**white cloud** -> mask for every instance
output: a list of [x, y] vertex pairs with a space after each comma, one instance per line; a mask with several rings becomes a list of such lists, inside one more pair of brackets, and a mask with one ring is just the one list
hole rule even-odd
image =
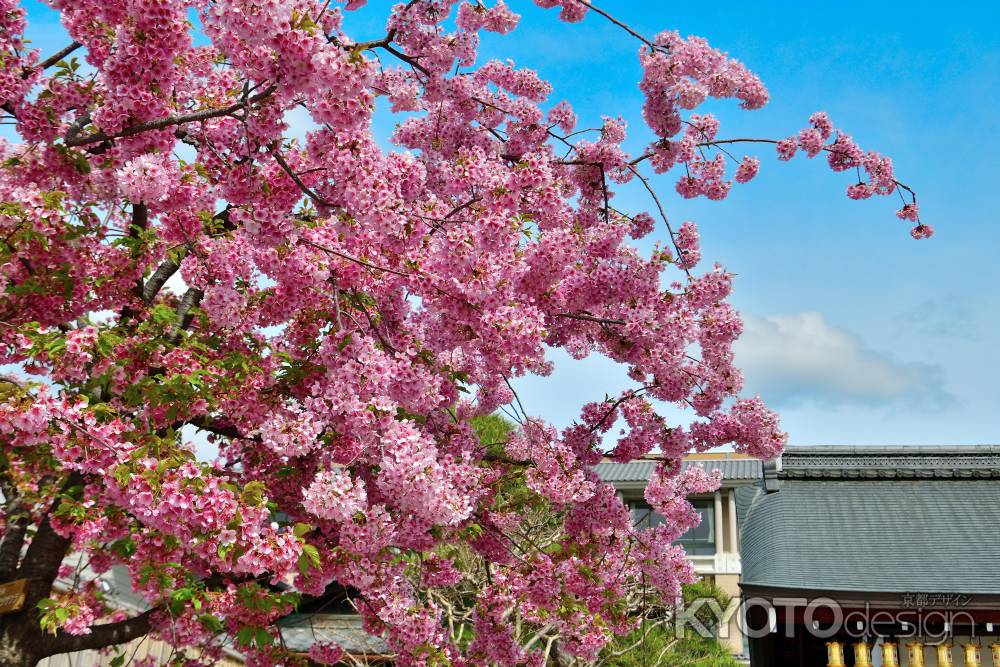
[[951, 399], [943, 387], [943, 369], [935, 365], [896, 361], [890, 356], [866, 349], [858, 336], [849, 331], [831, 325], [818, 312], [804, 312], [795, 314], [760, 317], [744, 316], [745, 332], [734, 348], [737, 365], [743, 369], [746, 379], [745, 393], [758, 393], [772, 404], [793, 404], [809, 401], [831, 404], [853, 403], [870, 404], [887, 404], [901, 402], [940, 406]]
[[945, 296], [927, 299], [899, 313], [895, 319], [901, 330], [932, 337], [945, 337], [972, 341], [980, 339], [979, 329], [975, 311], [971, 304], [961, 294], [949, 294]]

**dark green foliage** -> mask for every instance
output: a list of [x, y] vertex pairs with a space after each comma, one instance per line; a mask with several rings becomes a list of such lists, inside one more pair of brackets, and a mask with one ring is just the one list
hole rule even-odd
[[[655, 621], [650, 619], [642, 626], [628, 635], [616, 639], [602, 654], [601, 666], [613, 667], [736, 667], [738, 664], [727, 649], [714, 638], [701, 637], [689, 631], [678, 635], [672, 623], [654, 626]], [[714, 598], [718, 609], [726, 609], [731, 597], [712, 581], [702, 580], [697, 583], [685, 586], [683, 592], [685, 604], [689, 605], [699, 598]], [[717, 624], [714, 613], [708, 605], [703, 605], [694, 615], [707, 628], [714, 628]]]
[[[604, 652], [604, 657], [598, 664], [608, 667], [738, 667], [737, 663], [728, 650], [714, 639], [695, 636], [676, 638], [673, 627], [669, 626], [660, 626], [648, 632], [644, 641], [640, 641], [643, 633], [640, 629], [613, 642]], [[617, 656], [612, 654], [634, 645], [635, 647]]]
[[479, 440], [486, 446], [491, 449], [505, 442], [510, 432], [514, 430], [515, 425], [504, 417], [496, 414], [492, 414], [486, 416], [474, 417], [471, 421], [472, 426]]

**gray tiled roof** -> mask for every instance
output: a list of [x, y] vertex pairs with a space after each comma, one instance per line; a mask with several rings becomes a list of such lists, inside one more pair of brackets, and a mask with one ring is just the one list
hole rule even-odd
[[355, 655], [383, 655], [391, 652], [383, 639], [368, 634], [362, 627], [360, 616], [343, 614], [325, 614], [320, 613], [288, 616], [280, 622], [282, 638], [286, 646], [293, 651], [308, 651], [315, 641], [336, 644], [349, 653]]
[[735, 495], [735, 504], [737, 512], [737, 518], [738, 526], [743, 526], [745, 522], [748, 511], [758, 496], [764, 493], [763, 484], [759, 483], [757, 484], [749, 484], [737, 486], [734, 491]]
[[1000, 484], [993, 479], [911, 479], [907, 480], [819, 480], [785, 479], [777, 493], [756, 495], [742, 528], [743, 584], [820, 590], [899, 593], [916, 592], [980, 594], [1000, 594], [1000, 540], [995, 533], [1000, 526]]
[[[697, 467], [710, 471], [719, 468], [725, 480], [754, 480], [760, 478], [762, 474], [762, 462], [757, 459], [712, 459], [708, 460], [691, 460], [683, 462], [684, 468]], [[601, 462], [593, 468], [603, 482], [643, 482], [648, 480], [653, 473], [657, 462], [653, 460], [640, 460], [627, 463]]]
[[781, 470], [777, 473], [781, 479], [802, 478], [859, 479], [1000, 478], [1000, 447], [987, 445], [958, 447], [830, 447], [796, 447], [787, 449], [781, 459]]

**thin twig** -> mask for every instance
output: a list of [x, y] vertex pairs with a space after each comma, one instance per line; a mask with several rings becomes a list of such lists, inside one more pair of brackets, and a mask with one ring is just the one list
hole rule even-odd
[[368, 268], [385, 272], [408, 278], [412, 277], [411, 275], [388, 267], [383, 267], [349, 255], [336, 250], [331, 249], [306, 239], [302, 239], [302, 242], [317, 249]]
[[185, 115], [171, 116], [127, 127], [116, 133], [108, 134], [102, 131], [80, 137], [67, 137], [66, 146], [77, 147], [134, 135], [147, 131], [163, 129], [171, 126], [207, 120], [232, 114], [268, 97], [276, 90], [276, 86], [272, 85], [258, 94], [223, 108], [215, 109], [207, 109]]
[[294, 172], [285, 160], [276, 146], [273, 146], [271, 153], [275, 160], [279, 165], [301, 190], [305, 194], [316, 203], [328, 208], [334, 208], [334, 205], [318, 195], [318, 194], [307, 186], [301, 179], [299, 175]]
[[[732, 138], [727, 139], [707, 141], [696, 144], [697, 147], [717, 147], [724, 145], [742, 143], [759, 143], [777, 145], [779, 140], [763, 138]], [[896, 179], [892, 179], [895, 186], [910, 193], [910, 194], [916, 202], [916, 193], [911, 187]], [[632, 160], [629, 165], [635, 166], [654, 155], [650, 152], [642, 155]], [[823, 152], [835, 153], [839, 153], [843, 152], [830, 145], [822, 147]]]
[[645, 177], [641, 175], [633, 165], [629, 165], [630, 170], [641, 182], [653, 200], [665, 225], [666, 225], [672, 244], [677, 253], [677, 258], [678, 266], [681, 266], [690, 280], [692, 277], [689, 270], [681, 264], [683, 260], [684, 253], [677, 244], [674, 232], [672, 229], [661, 202], [655, 191]]
[[655, 43], [644, 36], [626, 24], [617, 19], [607, 12], [595, 6], [586, 0], [576, 0], [582, 5], [602, 16], [631, 35], [644, 43], [652, 49], [658, 51], [666, 51], [666, 47]]

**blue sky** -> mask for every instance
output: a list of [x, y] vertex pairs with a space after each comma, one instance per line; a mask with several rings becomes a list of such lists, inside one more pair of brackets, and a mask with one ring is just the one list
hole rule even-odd
[[[668, 28], [705, 37], [758, 72], [771, 91], [772, 102], [762, 110], [746, 113], [732, 104], [713, 104], [726, 136], [785, 137], [802, 128], [811, 112], [824, 109], [863, 146], [893, 156], [898, 176], [918, 190], [923, 218], [938, 232], [930, 241], [914, 242], [894, 215], [898, 198], [852, 202], [843, 195], [850, 179], [804, 157], [780, 164], [766, 147], [752, 153], [762, 157], [761, 176], [722, 202], [681, 199], [672, 192], [673, 177], [657, 181], [671, 219], [699, 222], [706, 260], [718, 260], [737, 275], [733, 301], [747, 319], [747, 330], [736, 356], [747, 372], [747, 392], [759, 392], [780, 414], [793, 444], [970, 444], [1000, 441], [1000, 410], [997, 405], [1000, 355], [995, 347], [1000, 320], [1000, 267], [995, 257], [1000, 241], [994, 181], [1000, 150], [996, 109], [1000, 107], [1000, 39], [994, 30], [1000, 15], [997, 2], [932, 3], [928, 2], [754, 3], [679, 3], [603, 0], [600, 5], [646, 35]], [[594, 126], [601, 115], [623, 115], [636, 135], [632, 148], [642, 146], [636, 43], [595, 14], [578, 25], [565, 25], [527, 0], [508, 0], [524, 20], [514, 34], [484, 38], [483, 56], [510, 58], [541, 73], [554, 84], [553, 102], [567, 98], [581, 115], [581, 127]], [[529, 410], [564, 426], [582, 404], [627, 385], [622, 372], [601, 358], [575, 362], [556, 354], [557, 370], [551, 378], [522, 380], [517, 387]], [[47, 55], [68, 41], [50, 9], [28, 1], [29, 37]], [[348, 20], [360, 39], [378, 36], [388, 3], [376, 1]], [[638, 211], [650, 207], [637, 188], [622, 191], [616, 204]]]

